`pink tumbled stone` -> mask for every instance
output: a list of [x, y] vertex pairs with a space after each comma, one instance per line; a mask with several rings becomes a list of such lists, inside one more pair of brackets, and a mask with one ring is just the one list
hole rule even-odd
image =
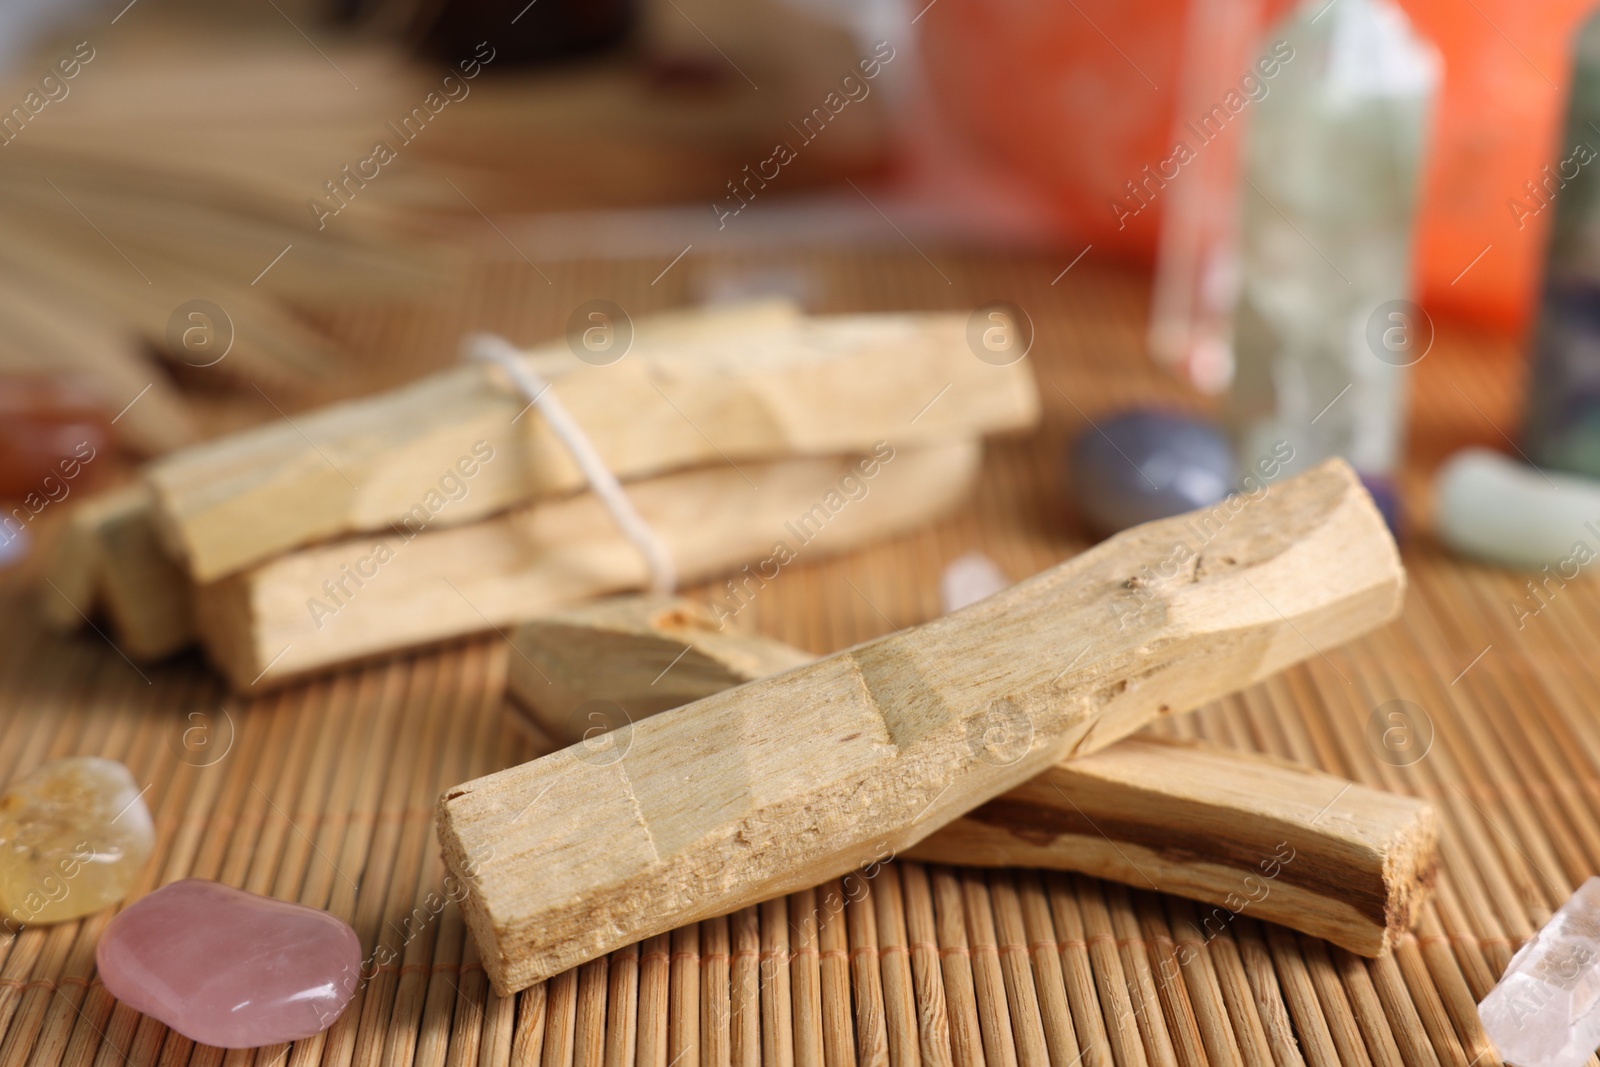
[[349, 1003], [358, 984], [361, 963], [360, 942], [351, 927], [325, 911], [261, 896], [205, 879], [185, 879], [158, 889], [126, 908], [108, 924], [97, 946], [97, 968], [108, 990], [125, 1004], [157, 1019], [196, 1042], [226, 1048], [247, 1048], [305, 1038], [330, 1026]]

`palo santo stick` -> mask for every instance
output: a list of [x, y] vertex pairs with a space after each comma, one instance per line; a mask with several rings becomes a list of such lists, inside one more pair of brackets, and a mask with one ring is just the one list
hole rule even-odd
[[1404, 582], [1399, 556], [1378, 512], [1348, 466], [1335, 459], [1232, 510], [1226, 523], [1200, 512], [1128, 530], [1079, 556], [961, 611], [643, 720], [601, 753], [579, 745], [451, 789], [440, 800], [438, 829], [445, 863], [467, 886], [462, 906], [495, 989], [504, 995], [632, 941], [825, 880], [914, 844], [944, 824], [1067, 758], [1099, 750], [1166, 712], [1191, 709], [1375, 627], [1398, 613]]
[[57, 629], [74, 629], [98, 609], [109, 619], [117, 646], [131, 658], [148, 661], [162, 658], [194, 642], [193, 586], [178, 566], [163, 552], [155, 533], [149, 487], [141, 482], [103, 493], [76, 506], [47, 571], [49, 582], [41, 591], [45, 616]]
[[[698, 465], [871, 450], [881, 440], [906, 448], [1024, 427], [1036, 421], [1038, 402], [1030, 371], [1020, 365], [993, 367], [972, 355], [961, 315], [872, 315], [803, 319], [790, 314], [763, 319], [737, 307], [653, 325], [642, 320], [631, 352], [606, 367], [585, 365], [561, 342], [529, 355], [617, 476], [627, 480]], [[207, 582], [302, 545], [403, 522], [458, 458], [483, 441], [505, 457], [476, 480], [470, 498], [450, 510], [449, 523], [472, 521], [529, 499], [566, 493], [584, 485], [570, 454], [535, 411], [518, 418], [529, 403], [488, 367], [465, 366], [398, 390], [281, 421], [165, 458], [150, 469], [165, 537], [197, 581]], [[929, 404], [945, 388], [955, 402]]]
[[903, 853], [910, 859], [966, 865], [1040, 867], [1076, 871], [1218, 905], [1203, 921], [1206, 939], [1226, 928], [1236, 913], [1277, 922], [1369, 957], [1381, 955], [1411, 926], [1434, 881], [1439, 819], [1427, 801], [1365, 787], [1288, 761], [1191, 742], [1130, 737], [1090, 757], [1061, 763], [934, 833]]
[[[689, 600], [666, 596], [627, 596], [607, 599], [529, 621], [511, 635], [517, 654], [510, 659], [507, 689], [545, 734], [565, 744], [580, 741], [597, 726], [610, 729], [812, 661], [813, 656], [781, 642], [720, 627], [712, 614]], [[597, 701], [621, 709], [610, 715]]]
[[[1241, 912], [1323, 938], [1364, 956], [1379, 956], [1409, 927], [1434, 882], [1438, 820], [1430, 804], [1418, 798], [1382, 792], [1275, 757], [1199, 743], [1132, 737], [1089, 756], [1065, 761], [935, 832], [905, 853], [908, 858], [964, 865], [1040, 867], [1075, 871], [1210, 903], [1224, 909], [1207, 917], [1207, 937]], [[546, 734], [562, 742], [609, 743], [593, 735], [615, 705], [615, 726], [811, 661], [806, 653], [781, 642], [720, 627], [707, 610], [680, 597], [628, 596], [601, 601], [527, 623], [515, 632], [508, 690]]]
[[178, 565], [167, 555], [157, 536], [148, 486], [140, 484], [138, 505], [108, 516], [98, 532], [102, 559], [101, 592], [103, 608], [121, 647], [130, 657], [145, 661], [159, 660], [195, 642], [194, 586]]
[[39, 589], [39, 610], [46, 624], [58, 632], [66, 633], [76, 631], [97, 608], [102, 576], [102, 564], [98, 534], [99, 518], [93, 512], [107, 496], [124, 495], [119, 492], [96, 497], [76, 507], [56, 540], [43, 573], [44, 582]]
[[[591, 492], [456, 527], [414, 534], [398, 531], [308, 548], [198, 590], [199, 633], [209, 653], [236, 687], [264, 687], [316, 669], [516, 622], [598, 596], [644, 586], [649, 579], [644, 559]], [[635, 508], [665, 543], [680, 579], [693, 582], [750, 563], [772, 577], [791, 560], [839, 551], [915, 527], [941, 514], [965, 496], [976, 474], [982, 445], [960, 442], [921, 449], [882, 450], [874, 457], [822, 457], [734, 467], [723, 464], [634, 483], [627, 488]], [[502, 460], [496, 458], [477, 469], [480, 481]], [[479, 489], [475, 479], [460, 504]]]

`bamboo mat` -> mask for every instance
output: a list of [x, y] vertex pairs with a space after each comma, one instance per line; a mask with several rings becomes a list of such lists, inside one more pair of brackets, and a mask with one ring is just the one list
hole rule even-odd
[[[367, 952], [393, 952], [330, 1031], [292, 1046], [228, 1053], [194, 1045], [113, 1001], [94, 977], [93, 948], [111, 913], [0, 939], [0, 1062], [50, 1064], [525, 1064], [543, 1067], [841, 1067], [852, 1064], [1067, 1067], [1072, 1064], [1495, 1064], [1473, 1009], [1519, 945], [1600, 861], [1600, 683], [1590, 666], [1600, 629], [1600, 601], [1591, 582], [1550, 589], [1542, 610], [1518, 623], [1521, 577], [1451, 560], [1422, 532], [1404, 546], [1412, 583], [1401, 622], [1162, 729], [1295, 758], [1372, 785], [1430, 797], [1444, 815], [1443, 868], [1435, 901], [1392, 957], [1372, 962], [1240, 914], [1205, 941], [1194, 904], [1085, 877], [896, 864], [645, 941], [503, 1000], [492, 995], [455, 905], [444, 902], [431, 813], [443, 787], [538, 755], [539, 746], [501, 696], [509, 648], [493, 635], [325, 678], [250, 702], [231, 697], [196, 659], [136, 669], [91, 631], [76, 641], [41, 635], [24, 573], [0, 576], [0, 782], [49, 758], [89, 752], [123, 760], [148, 789], [159, 841], [135, 895], [182, 876], [199, 875], [330, 910], [353, 924]], [[1062, 262], [903, 251], [686, 258], [657, 281], [665, 262], [564, 264], [540, 274], [521, 261], [484, 265], [429, 306], [344, 308], [321, 323], [368, 362], [374, 381], [403, 379], [447, 359], [464, 327], [493, 328], [526, 342], [555, 334], [578, 301], [604, 295], [638, 314], [762, 271], [804, 285], [816, 310], [961, 307], [1009, 298], [1031, 314], [1046, 425], [1037, 438], [992, 443], [971, 506], [919, 534], [832, 560], [802, 560], [764, 589], [737, 621], [820, 654], [935, 615], [940, 566], [977, 547], [1019, 578], [1085, 547], [1061, 491], [1060, 451], [1091, 418], [1131, 402], [1189, 402], [1140, 357], [1146, 284], [1087, 260], [1053, 283]], [[1419, 500], [1433, 465], [1463, 443], [1499, 444], [1515, 424], [1520, 370], [1508, 347], [1445, 333], [1416, 370], [1409, 499]], [[1426, 755], [1407, 766], [1380, 740], [1395, 698], [1417, 708], [1401, 727], [1431, 738]], [[1176, 945], [1196, 955], [1178, 968]]]

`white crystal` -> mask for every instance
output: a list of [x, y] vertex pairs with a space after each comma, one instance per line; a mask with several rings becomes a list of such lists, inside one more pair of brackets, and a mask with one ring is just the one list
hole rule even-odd
[[1331, 93], [1350, 102], [1363, 97], [1411, 97], [1430, 95], [1441, 76], [1441, 62], [1436, 51], [1418, 41], [1401, 9], [1377, 0], [1348, 0], [1333, 15], [1328, 55], [1328, 87]]
[[[1557, 578], [1557, 589], [1595, 558], [1600, 547], [1600, 482], [1552, 470], [1542, 471], [1485, 448], [1468, 448], [1454, 454], [1441, 466], [1435, 480], [1435, 527], [1442, 540], [1457, 552], [1504, 565], [1538, 570], [1542, 567]], [[1536, 579], [1547, 595], [1549, 576]]]
[[1534, 937], [1514, 955], [1500, 981], [1477, 1007], [1484, 1029], [1506, 1061], [1521, 1067], [1580, 1067], [1600, 1045], [1600, 877], [1590, 877]]
[[1283, 472], [1296, 473], [1340, 454], [1365, 474], [1390, 474], [1400, 455], [1408, 369], [1432, 327], [1411, 300], [1412, 246], [1437, 56], [1391, 0], [1306, 0], [1268, 35], [1281, 68], [1266, 95], [1249, 107], [1240, 213], [1240, 289], [1233, 322], [1235, 369], [1226, 410], [1242, 457], [1268, 456], [1281, 441], [1295, 449]]
[[943, 570], [940, 582], [941, 603], [946, 613], [956, 611], [1008, 587], [1011, 583], [990, 558], [980, 552], [970, 552], [956, 559]]

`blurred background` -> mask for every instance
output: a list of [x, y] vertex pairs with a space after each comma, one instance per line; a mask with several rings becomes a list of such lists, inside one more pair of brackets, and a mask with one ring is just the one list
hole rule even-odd
[[[89, 420], [120, 455], [143, 459], [296, 410], [394, 385], [455, 361], [462, 332], [487, 325], [524, 344], [554, 337], [584, 299], [619, 298], [630, 313], [780, 294], [815, 312], [1008, 304], [1048, 348], [1089, 330], [1090, 365], [1164, 367], [1158, 385], [1139, 371], [1115, 406], [1180, 408], [1225, 422], [1238, 469], [1249, 470], [1292, 423], [1313, 426], [1299, 456], [1346, 455], [1383, 495], [1407, 477], [1425, 478], [1460, 444], [1485, 443], [1523, 460], [1594, 474], [1589, 372], [1551, 356], [1543, 396], [1583, 396], [1583, 412], [1529, 398], [1529, 413], [1590, 428], [1547, 447], [1518, 427], [1559, 193], [1573, 234], [1587, 226], [1581, 137], [1564, 134], [1585, 4], [1359, 0], [1296, 4], [1260, 0], [1068, 0], [1066, 4], [801, 0], [254, 1], [220, 6], [180, 0], [9, 2], [0, 11], [0, 271], [0, 410], [11, 412], [9, 497], [25, 496], [56, 449], [47, 428]], [[1438, 334], [1442, 360], [1483, 373], [1498, 406], [1467, 439], [1406, 432], [1428, 423], [1405, 383]], [[1572, 129], [1599, 140], [1579, 99]], [[1076, 435], [1086, 415], [1045, 432]]]
[[[887, 241], [1079, 250], [1092, 243], [1097, 262], [1151, 268], [1167, 202], [1120, 220], [1110, 207], [1145, 166], [1168, 157], [1183, 103], [1203, 112], [1203, 67], [1231, 51], [1243, 73], [1256, 42], [1290, 5], [1257, 1], [1028, 4], [671, 0], [610, 0], [594, 3], [312, 3], [278, 0], [217, 6], [175, 0], [52, 4], [9, 0], [3, 14], [6, 108], [18, 107], [80, 40], [94, 59], [4, 129], [9, 279], [51, 295], [50, 308], [100, 304], [109, 338], [131, 348], [113, 322], [132, 322], [157, 343], [175, 295], [234, 295], [242, 346], [290, 378], [325, 372], [329, 362], [304, 331], [307, 307], [404, 282], [443, 261], [430, 239], [458, 249], [506, 247], [494, 224], [536, 263], [582, 256], [668, 254], [798, 242]], [[1433, 314], [1512, 334], [1525, 327], [1550, 216], [1520, 217], [1506, 206], [1556, 153], [1573, 34], [1587, 4], [1411, 1], [1400, 5], [1444, 58], [1416, 238], [1420, 298]], [[879, 41], [893, 58], [825, 131], [807, 142], [798, 124]], [[396, 154], [336, 218], [319, 219], [307, 203], [332, 199], [325, 186], [387, 139]], [[719, 226], [714, 207], [739, 207], [729, 189], [785, 140], [801, 146], [745, 212]], [[426, 126], [401, 122], [480, 46], [492, 58]], [[49, 263], [23, 253], [37, 243], [55, 249]], [[297, 246], [258, 281], [257, 275], [288, 244]]]

